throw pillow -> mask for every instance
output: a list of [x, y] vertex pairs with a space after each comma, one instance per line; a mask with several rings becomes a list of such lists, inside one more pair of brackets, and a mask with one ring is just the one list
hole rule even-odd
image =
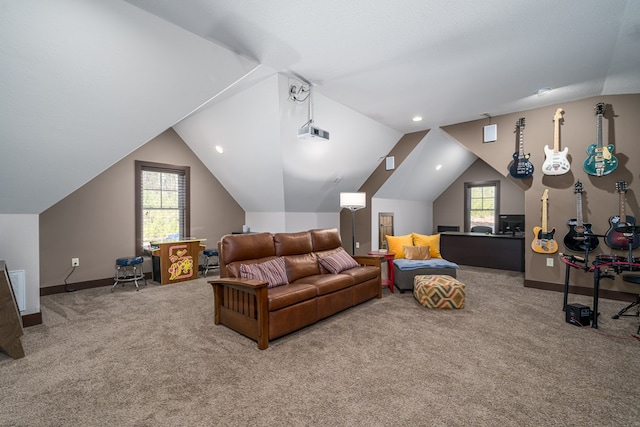
[[279, 257], [262, 263], [248, 264], [240, 264], [240, 277], [242, 278], [264, 280], [268, 282], [268, 288], [271, 288], [288, 284], [288, 279], [286, 273], [285, 261], [283, 257]]
[[430, 246], [430, 258], [442, 258], [440, 251], [440, 234], [430, 235], [423, 235], [415, 233], [412, 233], [414, 246]]
[[333, 274], [337, 274], [345, 270], [346, 270], [360, 266], [343, 248], [339, 248], [337, 252], [321, 258], [319, 258], [319, 263], [326, 269]]
[[403, 247], [405, 254], [406, 260], [426, 260], [430, 259], [430, 250], [429, 246], [405, 246]]
[[403, 247], [406, 246], [413, 246], [413, 239], [411, 234], [406, 235], [398, 236], [385, 235], [387, 243], [389, 253], [393, 253], [395, 255], [395, 259], [401, 259], [405, 258], [405, 255]]

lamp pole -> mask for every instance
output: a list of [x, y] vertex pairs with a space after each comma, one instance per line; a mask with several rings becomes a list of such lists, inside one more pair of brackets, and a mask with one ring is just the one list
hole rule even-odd
[[355, 255], [355, 209], [351, 208], [352, 224], [352, 255]]

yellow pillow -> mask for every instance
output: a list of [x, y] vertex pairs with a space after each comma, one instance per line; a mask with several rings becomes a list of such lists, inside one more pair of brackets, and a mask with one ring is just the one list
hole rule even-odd
[[418, 246], [429, 246], [430, 250], [430, 258], [442, 258], [440, 251], [440, 234], [430, 235], [423, 235], [415, 233], [412, 233], [413, 241], [413, 245]]
[[430, 259], [430, 251], [429, 246], [405, 246], [403, 247], [405, 254], [406, 260], [426, 260]]
[[386, 235], [387, 244], [389, 253], [393, 253], [395, 255], [395, 259], [401, 259], [405, 258], [403, 246], [413, 246], [413, 239], [411, 234], [400, 236], [394, 236]]

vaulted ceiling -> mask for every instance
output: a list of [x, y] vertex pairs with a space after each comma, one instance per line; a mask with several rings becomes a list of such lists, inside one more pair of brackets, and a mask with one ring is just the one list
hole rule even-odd
[[[426, 164], [436, 149], [458, 153], [461, 147], [436, 127], [558, 103], [598, 95], [640, 92], [640, 2], [632, 0], [608, 2], [600, 0], [531, 1], [491, 0], [403, 0], [399, 2], [282, 0], [276, 1], [192, 0], [180, 2], [151, 0], [0, 1], [0, 179], [0, 213], [40, 213], [166, 129], [172, 126], [247, 211], [337, 212], [337, 193], [357, 189], [404, 133], [432, 128], [423, 142], [396, 171], [379, 196], [432, 201], [449, 183], [419, 185], [428, 181]], [[298, 140], [294, 133], [308, 118], [308, 105], [288, 100], [289, 86], [304, 80], [314, 85], [313, 114], [316, 125], [332, 133], [329, 142]], [[443, 167], [454, 180], [474, 156], [455, 156]], [[547, 86], [554, 90], [540, 97], [534, 91]], [[214, 144], [224, 146], [224, 155], [213, 151]], [[415, 187], [406, 188], [407, 174]], [[424, 117], [421, 122], [410, 121], [416, 115]]]

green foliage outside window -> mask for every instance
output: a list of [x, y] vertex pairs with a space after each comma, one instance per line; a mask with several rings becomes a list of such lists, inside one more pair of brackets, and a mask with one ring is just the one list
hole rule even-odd
[[493, 227], [495, 231], [496, 191], [495, 193], [495, 186], [491, 185], [492, 186], [477, 186], [469, 188], [469, 204], [470, 208], [469, 212], [470, 218], [470, 228], [475, 226], [482, 225]]
[[179, 174], [142, 170], [142, 177], [143, 241], [145, 247], [151, 241], [180, 236], [180, 178]]

